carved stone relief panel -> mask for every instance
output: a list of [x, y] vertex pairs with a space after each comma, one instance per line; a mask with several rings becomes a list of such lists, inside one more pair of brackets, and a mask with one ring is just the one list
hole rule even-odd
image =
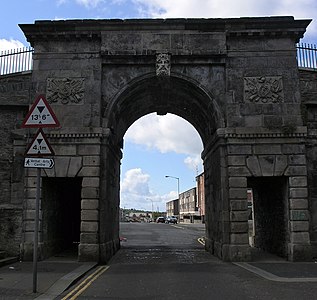
[[244, 77], [244, 102], [255, 103], [279, 103], [284, 101], [282, 78], [281, 76], [273, 76], [269, 77], [268, 76], [264, 77]]
[[313, 78], [305, 78], [303, 75], [300, 79], [300, 83], [301, 95], [304, 103], [317, 103], [317, 80]]
[[167, 53], [158, 53], [156, 56], [156, 75], [159, 76], [170, 76], [170, 71], [171, 67], [170, 60], [170, 55]]
[[49, 103], [64, 104], [82, 104], [83, 100], [84, 92], [84, 78], [47, 78], [47, 99]]
[[24, 105], [29, 103], [29, 95], [33, 88], [31, 81], [31, 74], [24, 74], [26, 75], [7, 76], [3, 76], [0, 79], [0, 101], [1, 105]]

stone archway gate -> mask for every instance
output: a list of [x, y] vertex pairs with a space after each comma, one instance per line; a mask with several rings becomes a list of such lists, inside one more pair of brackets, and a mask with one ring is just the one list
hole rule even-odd
[[[248, 221], [247, 190], [249, 183], [274, 182], [274, 177], [283, 182], [282, 199], [284, 229], [282, 254], [290, 260], [308, 259], [312, 257], [316, 240], [315, 213], [316, 207], [309, 195], [308, 182], [312, 181], [314, 171], [307, 172], [307, 164], [314, 161], [314, 134], [309, 129], [304, 115], [295, 45], [303, 35], [310, 20], [295, 20], [291, 17], [268, 17], [262, 18], [218, 19], [94, 20], [38, 21], [20, 26], [34, 49], [32, 73], [3, 76], [2, 85], [8, 87], [18, 85], [19, 89], [10, 91], [1, 98], [1, 113], [3, 117], [3, 137], [2, 163], [6, 172], [1, 175], [3, 188], [1, 218], [6, 218], [6, 235], [1, 235], [1, 242], [13, 254], [19, 252], [24, 259], [31, 257], [34, 220], [35, 172], [21, 168], [23, 156], [30, 132], [19, 128], [28, 107], [38, 94], [44, 94], [61, 122], [61, 128], [48, 130], [47, 136], [56, 153], [54, 169], [42, 172], [42, 178], [81, 178], [80, 233], [78, 256], [80, 260], [106, 261], [120, 248], [118, 229], [121, 149], [125, 132], [134, 121], [146, 114], [153, 112], [160, 114], [175, 113], [188, 121], [199, 131], [204, 147], [203, 156], [205, 173], [206, 207], [206, 249], [224, 260], [249, 260], [251, 255], [248, 237]], [[44, 238], [44, 228], [40, 234], [42, 257], [48, 256], [53, 241]]]

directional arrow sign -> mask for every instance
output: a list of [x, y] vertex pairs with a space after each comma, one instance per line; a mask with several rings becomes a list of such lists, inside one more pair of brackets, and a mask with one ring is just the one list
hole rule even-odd
[[53, 159], [43, 158], [25, 158], [24, 163], [24, 167], [27, 168], [38, 168], [49, 169], [53, 168], [54, 164], [54, 160]]
[[39, 129], [36, 135], [30, 144], [26, 151], [26, 155], [46, 156], [54, 155], [54, 152], [47, 140], [42, 129]]
[[53, 127], [57, 127], [61, 126], [55, 115], [49, 104], [43, 95], [40, 95], [36, 100], [29, 111], [23, 122], [21, 126], [23, 128], [29, 127], [34, 128]]

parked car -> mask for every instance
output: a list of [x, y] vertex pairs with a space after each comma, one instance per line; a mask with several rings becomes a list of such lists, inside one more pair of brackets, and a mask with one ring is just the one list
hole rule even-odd
[[156, 220], [157, 223], [165, 223], [165, 218], [163, 217], [158, 217]]
[[166, 222], [167, 224], [172, 223], [173, 224], [177, 224], [178, 220], [177, 217], [173, 216], [170, 216], [166, 218]]

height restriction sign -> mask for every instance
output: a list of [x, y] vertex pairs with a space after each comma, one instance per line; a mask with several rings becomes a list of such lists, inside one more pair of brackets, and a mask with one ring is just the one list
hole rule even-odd
[[49, 104], [43, 95], [40, 95], [36, 100], [30, 109], [22, 124], [22, 128], [30, 127], [31, 128], [58, 127], [60, 126], [59, 122]]
[[54, 152], [46, 138], [42, 129], [39, 129], [36, 135], [30, 144], [26, 151], [26, 155], [45, 156], [54, 155]]

